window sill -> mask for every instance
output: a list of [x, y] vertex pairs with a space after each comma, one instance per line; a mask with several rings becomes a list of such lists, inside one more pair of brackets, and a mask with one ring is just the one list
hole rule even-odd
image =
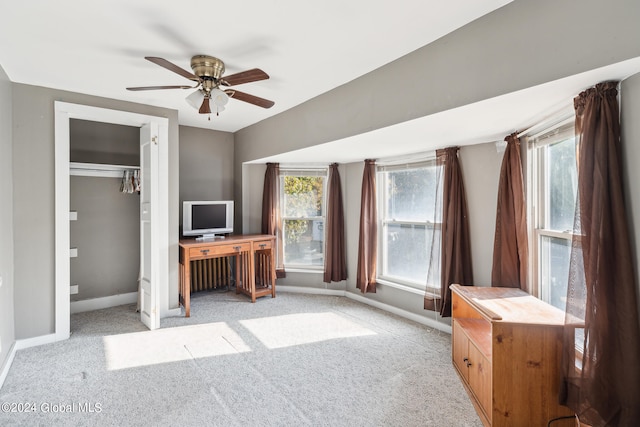
[[376, 283], [391, 287], [411, 293], [425, 297], [425, 290], [418, 289], [413, 287], [394, 282], [380, 278], [376, 278]]
[[300, 268], [301, 267], [295, 268], [284, 266], [284, 271], [287, 273], [304, 273], [319, 274], [323, 274], [324, 270], [322, 269]]

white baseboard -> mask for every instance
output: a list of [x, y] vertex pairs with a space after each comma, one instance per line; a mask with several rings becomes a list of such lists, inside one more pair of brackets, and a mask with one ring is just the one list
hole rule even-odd
[[0, 389], [1, 389], [8, 374], [10, 368], [14, 359], [16, 352], [16, 343], [14, 342], [11, 347], [4, 362], [0, 371]]
[[177, 307], [179, 308], [169, 309], [163, 312], [161, 312], [161, 318], [174, 317], [178, 317], [182, 315], [182, 307]]
[[138, 292], [130, 292], [132, 293], [121, 294], [110, 296], [70, 302], [70, 312], [71, 314], [101, 309], [127, 304], [136, 303], [138, 299]]
[[12, 346], [4, 363], [0, 372], [0, 389], [4, 382], [15, 357], [16, 352], [19, 350], [37, 346], [56, 342], [56, 334], [49, 334], [30, 338], [16, 340]]
[[429, 318], [383, 303], [343, 290], [335, 290], [319, 288], [303, 287], [281, 285], [283, 286], [277, 286], [276, 291], [323, 295], [336, 296], [344, 296], [351, 299], [386, 311], [446, 333], [451, 334], [452, 330], [450, 326]]
[[46, 335], [38, 336], [32, 338], [22, 339], [18, 339], [15, 344], [16, 350], [19, 350], [36, 346], [53, 343], [57, 341], [55, 334], [50, 334]]
[[452, 330], [451, 326], [438, 322], [437, 320], [428, 318], [390, 305], [373, 300], [360, 295], [349, 292], [346, 292], [346, 297], [354, 300], [389, 312], [424, 325], [441, 331], [446, 333], [451, 334]]
[[294, 286], [283, 285], [279, 286], [276, 286], [276, 292], [287, 292], [307, 294], [311, 294], [333, 296], [345, 296], [346, 292], [345, 290], [337, 290], [318, 288], [306, 287]]

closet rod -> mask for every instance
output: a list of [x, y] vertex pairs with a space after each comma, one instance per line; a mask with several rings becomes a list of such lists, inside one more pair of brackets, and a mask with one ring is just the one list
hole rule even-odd
[[108, 164], [84, 163], [70, 162], [70, 175], [75, 176], [84, 176], [105, 177], [122, 178], [123, 172], [127, 170], [140, 170], [139, 166], [116, 165]]

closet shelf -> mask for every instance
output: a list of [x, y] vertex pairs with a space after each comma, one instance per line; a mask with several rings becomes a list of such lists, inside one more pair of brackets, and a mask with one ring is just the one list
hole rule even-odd
[[121, 178], [124, 171], [131, 170], [140, 170], [139, 166], [116, 165], [108, 164], [86, 163], [70, 162], [70, 175], [75, 176], [83, 176], [106, 177]]

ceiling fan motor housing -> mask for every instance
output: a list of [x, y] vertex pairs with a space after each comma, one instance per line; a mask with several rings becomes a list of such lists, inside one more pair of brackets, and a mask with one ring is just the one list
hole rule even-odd
[[197, 55], [192, 57], [191, 62], [191, 67], [195, 75], [203, 79], [204, 80], [213, 79], [217, 81], [221, 78], [225, 70], [224, 62], [217, 58], [205, 55]]

